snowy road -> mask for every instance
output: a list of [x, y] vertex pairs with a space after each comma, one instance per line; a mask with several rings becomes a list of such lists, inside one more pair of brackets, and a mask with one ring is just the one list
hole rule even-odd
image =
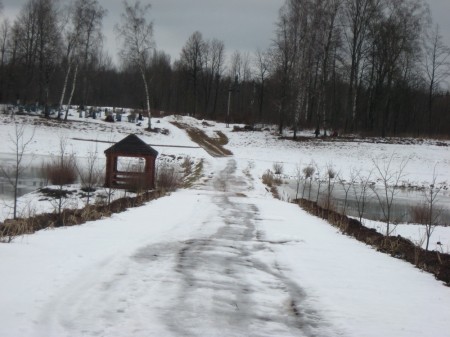
[[[262, 241], [264, 233], [256, 228], [260, 216], [258, 207], [246, 197], [245, 192], [252, 189], [251, 178], [236, 173], [236, 163], [229, 159], [223, 169], [203, 188], [197, 191], [201, 198], [198, 203], [198, 210], [192, 213], [178, 225], [191, 229], [188, 239], [175, 241], [161, 241], [143, 245], [128, 254], [108, 256], [101, 263], [90, 266], [57, 293], [55, 299], [45, 305], [38, 320], [39, 336], [333, 336], [317, 310], [303, 304], [306, 295], [299, 284], [284, 274], [271, 247], [282, 243]], [[175, 230], [170, 236], [176, 237]]]
[[181, 191], [112, 217], [80, 226], [42, 231], [0, 247], [3, 271], [0, 281], [0, 336], [55, 337], [100, 336], [122, 337], [167, 336], [344, 336], [387, 337], [436, 336], [438, 331], [448, 331], [450, 290], [405, 262], [394, 259], [340, 234], [322, 220], [309, 216], [294, 205], [273, 199], [249, 169], [230, 159], [214, 159], [205, 169], [209, 174], [195, 188]]

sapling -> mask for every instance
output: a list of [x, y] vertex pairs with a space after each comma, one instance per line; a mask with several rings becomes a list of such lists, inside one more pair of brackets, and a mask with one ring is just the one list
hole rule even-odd
[[82, 166], [77, 163], [76, 167], [78, 174], [80, 178], [81, 186], [82, 189], [86, 194], [87, 199], [85, 204], [90, 205], [90, 200], [91, 194], [99, 184], [102, 178], [100, 170], [98, 166], [98, 151], [96, 146], [95, 148], [89, 152], [85, 166]]
[[27, 149], [33, 141], [35, 129], [32, 129], [30, 133], [24, 124], [20, 124], [13, 116], [14, 129], [13, 133], [8, 135], [11, 143], [11, 148], [14, 154], [14, 159], [13, 163], [9, 168], [2, 165], [0, 167], [0, 172], [1, 174], [13, 188], [13, 219], [17, 219], [17, 209], [18, 189], [19, 179], [30, 162], [24, 164], [24, 155]]
[[57, 190], [52, 192], [55, 197], [54, 201], [54, 206], [59, 218], [60, 225], [62, 225], [62, 219], [61, 217], [63, 209], [66, 206], [68, 197], [71, 194], [63, 189], [65, 185], [72, 184], [77, 180], [77, 176], [75, 154], [67, 152], [67, 138], [60, 137], [59, 142], [59, 152], [58, 156], [52, 158], [50, 162], [44, 166], [44, 173], [51, 184], [57, 186]]
[[425, 226], [425, 237], [426, 241], [425, 246], [425, 250], [429, 249], [430, 238], [438, 224], [438, 222], [442, 209], [436, 208], [437, 197], [441, 191], [442, 186], [438, 186], [436, 181], [437, 179], [436, 167], [435, 165], [433, 172], [432, 180], [430, 185], [424, 190], [423, 195], [424, 199], [422, 203], [418, 205], [413, 208], [413, 220], [416, 222]]
[[344, 204], [342, 210], [342, 214], [346, 215], [348, 199], [348, 195], [350, 190], [353, 186], [355, 183], [356, 176], [355, 174], [355, 170], [352, 168], [350, 171], [350, 179], [348, 183], [347, 183], [345, 179], [343, 179], [341, 175], [338, 175], [338, 179], [344, 191]]
[[389, 236], [395, 228], [391, 228], [392, 220], [392, 212], [393, 204], [399, 188], [400, 183], [405, 176], [405, 168], [410, 158], [402, 159], [397, 167], [393, 167], [396, 154], [394, 153], [388, 158], [390, 159], [381, 162], [377, 159], [372, 159], [378, 179], [382, 182], [382, 190], [378, 191], [374, 185], [372, 189], [376, 196], [386, 224], [386, 236]]
[[295, 176], [296, 186], [296, 195], [295, 199], [298, 199], [298, 197], [300, 185], [303, 179], [303, 175], [301, 167], [301, 161], [300, 163], [296, 165], [295, 172], [294, 171]]
[[317, 179], [317, 190], [316, 199], [316, 203], [318, 203], [321, 190], [322, 179], [320, 169], [318, 165], [316, 163]]
[[330, 208], [330, 201], [334, 187], [335, 181], [337, 174], [333, 167], [334, 166], [330, 163], [328, 163], [327, 166], [326, 170], [327, 182], [327, 198], [326, 209], [329, 210]]
[[[315, 171], [314, 165], [312, 161], [309, 165], [304, 168], [303, 169], [303, 173], [305, 177], [305, 181], [309, 179], [309, 195], [308, 199], [310, 200], [311, 192], [312, 178]], [[306, 185], [305, 183], [302, 194], [302, 198], [304, 198], [304, 194]]]
[[371, 180], [372, 172], [371, 170], [367, 176], [363, 176], [360, 172], [356, 173], [356, 177], [354, 182], [352, 185], [355, 199], [357, 206], [357, 210], [360, 223], [361, 222], [365, 212], [365, 209], [368, 198], [369, 198], [368, 191], [371, 186]]

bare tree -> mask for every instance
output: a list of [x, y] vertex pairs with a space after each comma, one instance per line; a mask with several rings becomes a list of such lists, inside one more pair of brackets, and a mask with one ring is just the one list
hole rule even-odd
[[224, 42], [216, 39], [213, 39], [210, 44], [211, 68], [214, 80], [213, 79], [214, 87], [214, 99], [212, 111], [212, 115], [210, 116], [215, 116], [220, 88], [220, 82], [224, 71], [225, 55], [225, 47]]
[[[99, 3], [98, 0], [76, 0], [75, 5], [74, 20], [75, 26], [81, 26], [80, 46], [80, 50], [79, 54], [80, 62], [83, 67], [83, 92], [82, 101], [83, 105], [86, 105], [89, 91], [89, 82], [88, 80], [92, 72], [90, 68], [94, 64], [98, 54], [101, 50], [103, 39], [103, 35], [101, 30], [102, 26], [102, 21], [107, 12]], [[76, 76], [77, 72], [74, 73], [74, 84]]]
[[82, 190], [86, 193], [87, 198], [86, 202], [89, 206], [91, 194], [99, 184], [102, 178], [101, 173], [98, 162], [98, 152], [97, 147], [95, 149], [90, 151], [88, 154], [85, 165], [81, 165], [78, 160], [76, 167], [78, 174], [80, 178], [81, 186]]
[[372, 172], [371, 170], [367, 176], [362, 176], [361, 172], [355, 173], [354, 179], [355, 179], [354, 183], [350, 185], [353, 187], [353, 191], [357, 207], [357, 211], [360, 223], [364, 215], [367, 202], [370, 197], [368, 194], [369, 189], [371, 186], [371, 180]]
[[153, 32], [153, 23], [147, 19], [150, 8], [150, 4], [144, 5], [138, 0], [132, 5], [125, 0], [124, 3], [124, 12], [121, 16], [121, 23], [115, 27], [119, 38], [122, 40], [122, 47], [120, 51], [120, 56], [124, 62], [137, 67], [143, 81], [148, 117], [148, 129], [151, 130], [151, 120], [150, 97], [148, 81], [146, 73], [151, 53], [154, 47]]
[[338, 175], [338, 179], [341, 186], [344, 191], [344, 204], [342, 210], [342, 214], [346, 215], [348, 200], [348, 195], [350, 190], [353, 186], [355, 182], [356, 178], [356, 173], [353, 167], [350, 171], [350, 175], [349, 179], [351, 179], [347, 182], [341, 175]]
[[316, 203], [320, 202], [319, 201], [319, 199], [321, 191], [322, 179], [321, 174], [320, 167], [316, 164], [317, 180], [317, 186]]
[[187, 73], [192, 84], [192, 92], [193, 106], [192, 114], [195, 118], [197, 111], [198, 90], [200, 75], [204, 68], [205, 56], [207, 52], [207, 45], [203, 38], [202, 34], [198, 31], [195, 31], [188, 39], [182, 49], [180, 57], [180, 61], [183, 68]]
[[50, 93], [50, 83], [59, 61], [61, 46], [61, 37], [58, 16], [57, 0], [29, 0], [22, 9], [13, 27], [15, 48], [16, 57], [24, 68], [24, 73], [23, 84], [25, 92], [24, 101], [30, 100], [31, 96], [37, 97], [38, 101], [45, 106], [45, 116], [48, 117], [49, 113], [48, 105]]
[[264, 102], [266, 81], [269, 74], [270, 56], [268, 52], [265, 52], [258, 49], [255, 54], [256, 74], [256, 80], [259, 86], [258, 95], [258, 119], [261, 123], [262, 118]]
[[59, 62], [61, 42], [61, 37], [58, 16], [58, 10], [56, 0], [29, 0], [22, 9], [19, 19], [15, 21], [15, 31], [18, 35], [19, 43], [19, 48], [18, 52], [26, 69], [28, 94], [34, 91], [33, 85], [37, 85], [37, 97], [39, 102], [45, 106], [45, 116], [49, 117], [48, 101], [49, 103], [51, 77], [54, 73]]
[[425, 240], [426, 244], [425, 249], [428, 250], [431, 236], [438, 225], [438, 222], [442, 209], [438, 209], [436, 206], [436, 202], [438, 201], [438, 196], [441, 191], [442, 187], [441, 185], [438, 186], [436, 181], [437, 179], [436, 166], [434, 166], [432, 180], [430, 184], [423, 194], [424, 200], [422, 204], [413, 207], [412, 212], [414, 221], [425, 226]]
[[400, 162], [398, 167], [393, 167], [394, 163], [393, 162], [396, 156], [394, 152], [388, 159], [381, 162], [378, 158], [372, 160], [378, 180], [382, 183], [382, 188], [380, 192], [375, 186], [372, 186], [372, 190], [377, 198], [381, 210], [383, 215], [383, 219], [386, 224], [386, 236], [389, 236], [395, 228], [391, 230], [392, 216], [392, 210], [394, 201], [399, 189], [401, 181], [405, 176], [405, 168], [409, 160], [410, 159], [402, 159]]
[[[204, 49], [202, 72], [202, 77], [201, 75], [204, 93], [204, 113], [210, 116], [214, 116], [217, 103], [218, 93], [218, 85], [223, 72], [224, 62], [224, 43], [216, 38], [211, 41], [206, 41]], [[210, 103], [212, 97], [213, 99], [213, 105], [210, 109]], [[212, 96], [214, 90], [214, 96]]]
[[103, 38], [101, 31], [102, 19], [106, 15], [106, 11], [103, 7], [99, 5], [98, 0], [77, 0], [69, 8], [68, 23], [65, 27], [65, 31], [64, 36], [66, 52], [65, 56], [67, 64], [64, 82], [60, 100], [60, 111], [64, 101], [70, 75], [72, 72], [72, 88], [68, 98], [67, 107], [64, 119], [67, 120], [69, 107], [72, 100], [79, 71], [80, 63], [84, 69], [83, 84], [83, 106], [86, 102], [88, 89], [88, 64], [99, 47]]
[[[78, 68], [77, 58], [75, 56], [80, 43], [81, 33], [81, 28], [80, 21], [75, 21], [74, 18], [76, 16], [72, 16], [71, 24], [64, 25], [63, 41], [66, 50], [65, 55], [65, 62], [67, 62], [64, 80], [61, 94], [59, 103], [58, 114], [58, 120], [60, 117], [69, 81], [69, 77], [72, 71], [72, 67], [76, 64], [76, 67], [73, 76], [74, 81], [73, 82], [72, 91], [69, 100], [68, 105], [69, 105], [72, 98], [76, 80]], [[68, 106], [67, 109], [64, 119], [67, 120], [68, 114]], [[75, 13], [74, 8], [69, 8], [70, 13]]]
[[350, 69], [347, 106], [348, 114], [346, 117], [346, 128], [353, 129], [356, 117], [356, 105], [358, 96], [358, 88], [360, 79], [361, 64], [366, 40], [369, 33], [371, 20], [375, 19], [377, 11], [380, 9], [381, 0], [344, 0], [343, 7], [343, 17], [344, 34], [347, 47], [347, 52], [350, 60], [349, 71]]
[[289, 106], [292, 94], [292, 85], [295, 78], [296, 72], [294, 72], [296, 65], [298, 45], [298, 33], [301, 32], [299, 24], [298, 16], [295, 15], [299, 12], [292, 9], [295, 4], [300, 3], [297, 1], [287, 1], [280, 10], [279, 17], [276, 27], [274, 44], [271, 55], [271, 62], [278, 84], [279, 91], [277, 104], [278, 116], [278, 130], [281, 135], [287, 121]]
[[[309, 193], [308, 200], [310, 200], [311, 196], [311, 191], [312, 179], [315, 171], [314, 162], [311, 162], [309, 165], [304, 168], [303, 169], [303, 173], [305, 177], [305, 181], [309, 179]], [[302, 197], [303, 199], [304, 195], [306, 184], [303, 186]]]
[[59, 217], [60, 225], [63, 225], [63, 219], [61, 218], [62, 212], [65, 206], [70, 193], [64, 190], [64, 186], [75, 182], [77, 178], [76, 163], [75, 155], [72, 153], [68, 153], [67, 147], [68, 143], [67, 138], [60, 136], [59, 141], [59, 151], [58, 155], [51, 159], [49, 163], [43, 165], [43, 172], [46, 178], [52, 185], [56, 185], [57, 189], [52, 193], [55, 197], [53, 205]]
[[0, 23], [0, 100], [3, 99], [5, 87], [5, 68], [7, 61], [8, 56], [7, 54], [10, 36], [11, 34], [11, 29], [9, 21], [6, 17]]
[[294, 173], [296, 185], [296, 194], [295, 199], [298, 199], [298, 196], [301, 183], [303, 180], [303, 173], [301, 167], [301, 162], [296, 165]]
[[24, 163], [24, 155], [27, 149], [33, 140], [34, 136], [34, 129], [29, 133], [27, 126], [14, 119], [13, 121], [14, 125], [14, 132], [9, 134], [9, 139], [11, 143], [11, 148], [14, 154], [14, 159], [13, 164], [9, 167], [2, 165], [0, 167], [0, 172], [7, 180], [13, 189], [13, 218], [17, 219], [17, 210], [18, 188], [19, 180], [25, 169], [28, 167], [29, 163]]
[[450, 74], [450, 48], [444, 44], [443, 38], [439, 31], [439, 27], [437, 24], [428, 35], [424, 41], [423, 45], [424, 51], [424, 56], [423, 65], [428, 85], [428, 123], [429, 133], [431, 134], [433, 123], [432, 124], [433, 114], [433, 102], [435, 94], [441, 83], [447, 79]]
[[329, 210], [330, 208], [331, 201], [332, 195], [334, 189], [335, 181], [337, 174], [333, 167], [332, 163], [328, 163], [326, 168], [327, 188], [327, 192], [326, 209]]

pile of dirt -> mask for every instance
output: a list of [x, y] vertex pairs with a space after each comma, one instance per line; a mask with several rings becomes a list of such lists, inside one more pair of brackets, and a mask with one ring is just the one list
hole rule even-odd
[[214, 157], [224, 157], [232, 155], [231, 151], [223, 147], [223, 145], [228, 143], [228, 139], [223, 133], [219, 133], [219, 138], [217, 139], [211, 138], [206, 135], [204, 131], [186, 124], [178, 122], [172, 122], [173, 125], [177, 127], [186, 131], [191, 139], [201, 147], [209, 154]]
[[417, 267], [434, 275], [436, 279], [442, 281], [448, 286], [450, 286], [450, 255], [441, 253], [437, 251], [427, 251], [417, 246], [409, 240], [400, 236], [385, 236], [374, 229], [368, 228], [362, 225], [358, 220], [350, 218], [337, 212], [320, 207], [316, 202], [310, 201], [305, 199], [301, 199], [296, 201], [304, 210], [327, 221], [334, 226], [338, 228], [345, 234], [350, 236], [375, 248], [379, 251], [383, 252], [392, 256], [409, 262]]

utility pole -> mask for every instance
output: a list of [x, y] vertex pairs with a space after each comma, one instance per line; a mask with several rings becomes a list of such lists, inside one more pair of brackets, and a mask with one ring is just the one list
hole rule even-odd
[[230, 115], [230, 111], [231, 95], [234, 91], [239, 92], [238, 82], [239, 78], [238, 75], [235, 75], [235, 79], [233, 84], [230, 84], [228, 92], [228, 103], [227, 112], [226, 125], [227, 129], [229, 127]]

